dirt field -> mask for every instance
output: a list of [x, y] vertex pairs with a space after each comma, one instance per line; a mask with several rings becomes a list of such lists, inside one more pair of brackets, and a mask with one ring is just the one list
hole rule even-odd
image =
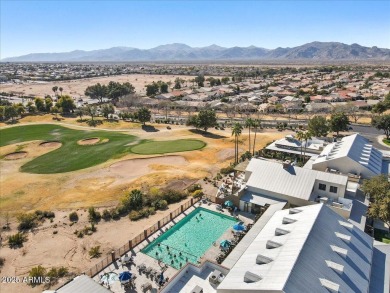
[[[28, 234], [28, 240], [22, 249], [10, 249], [3, 243], [0, 253], [6, 260], [0, 275], [23, 276], [33, 267], [40, 264], [49, 267], [65, 265], [72, 271], [81, 272], [99, 260], [89, 260], [88, 251], [90, 247], [100, 245], [103, 255], [118, 247], [170, 211], [158, 212], [155, 216], [133, 223], [127, 218], [107, 223], [103, 222], [97, 225], [98, 231], [91, 236], [78, 238], [72, 233], [77, 229], [82, 229], [87, 223], [86, 208], [90, 206], [107, 207], [114, 207], [124, 194], [134, 188], [163, 187], [181, 188], [206, 176], [214, 176], [221, 168], [229, 165], [234, 155], [234, 144], [230, 129], [222, 130], [212, 130], [212, 134], [205, 136], [193, 132], [185, 126], [172, 126], [172, 130], [167, 130], [164, 126], [154, 125], [159, 131], [150, 133], [142, 130], [139, 125], [121, 122], [110, 127], [105, 124], [101, 126], [115, 130], [128, 131], [141, 139], [171, 140], [176, 139], [193, 138], [205, 141], [208, 145], [200, 150], [162, 156], [146, 156], [130, 154], [120, 159], [112, 160], [94, 167], [73, 172], [46, 175], [22, 173], [18, 170], [23, 164], [58, 147], [58, 144], [42, 146], [42, 140], [0, 147], [0, 157], [16, 151], [23, 151], [27, 153], [26, 157], [16, 160], [0, 160], [1, 175], [0, 180], [1, 187], [0, 198], [1, 225], [4, 225], [6, 211], [12, 216], [22, 211], [43, 210], [52, 210], [57, 214], [53, 224], [48, 221], [36, 232]], [[289, 133], [269, 130], [257, 134], [257, 149], [271, 141], [282, 137]], [[4, 286], [5, 292], [40, 292], [43, 287], [30, 288], [23, 284], [15, 285]], [[67, 215], [76, 210], [82, 215], [79, 223], [70, 227]], [[245, 129], [240, 142], [240, 153], [244, 152], [248, 147], [248, 133]], [[6, 239], [7, 235], [16, 233], [16, 223], [13, 219], [10, 232], [2, 233], [2, 239]], [[60, 122], [65, 126], [77, 127], [75, 120], [69, 119]], [[177, 204], [169, 206], [170, 210], [176, 208]], [[36, 124], [39, 119], [33, 119]]]
[[[84, 95], [85, 89], [89, 86], [98, 83], [107, 84], [111, 81], [122, 82], [129, 82], [134, 86], [137, 93], [146, 93], [145, 85], [154, 81], [156, 82], [160, 80], [167, 82], [171, 81], [173, 83], [177, 77], [189, 81], [195, 77], [191, 76], [170, 75], [152, 75], [134, 74], [130, 75], [125, 75], [105, 77], [90, 78], [78, 80], [64, 81], [56, 81], [43, 83], [39, 83], [11, 84], [2, 84], [2, 91], [7, 92], [23, 93], [25, 95], [33, 95], [42, 97], [46, 95], [53, 95], [52, 86], [63, 87], [63, 94], [67, 94], [77, 98]], [[192, 82], [188, 82], [189, 86]]]

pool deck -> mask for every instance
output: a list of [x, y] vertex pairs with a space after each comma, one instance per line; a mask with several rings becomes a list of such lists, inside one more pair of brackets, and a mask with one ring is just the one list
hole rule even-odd
[[[143, 284], [150, 283], [155, 292], [157, 292], [160, 286], [154, 281], [153, 281], [144, 274], [139, 272], [136, 266], [143, 264], [147, 267], [151, 267], [157, 271], [161, 272], [160, 266], [157, 260], [141, 252], [147, 245], [158, 237], [168, 228], [170, 228], [190, 213], [200, 206], [207, 209], [230, 216], [232, 216], [228, 211], [224, 210], [221, 212], [217, 210], [215, 204], [209, 204], [211, 205], [197, 203], [197, 204], [191, 207], [150, 236], [127, 253], [128, 255], [133, 257], [134, 263], [128, 266], [122, 266], [122, 262], [118, 261], [118, 260], [98, 273], [93, 279], [97, 282], [99, 282], [102, 275], [109, 272], [113, 272], [119, 275], [122, 271], [129, 271], [136, 276], [136, 280], [134, 282], [135, 286], [127, 290], [117, 281], [110, 285], [110, 290], [115, 293], [132, 292], [144, 292], [141, 287]], [[202, 262], [207, 259], [214, 261], [217, 256], [220, 252], [219, 245], [219, 241], [226, 239], [233, 239], [231, 229], [229, 229], [216, 241], [216, 245], [209, 248], [201, 259]], [[241, 212], [238, 217], [240, 221], [244, 222], [245, 224], [252, 223], [254, 215]], [[164, 277], [170, 279], [179, 271], [169, 266], [164, 273]]]

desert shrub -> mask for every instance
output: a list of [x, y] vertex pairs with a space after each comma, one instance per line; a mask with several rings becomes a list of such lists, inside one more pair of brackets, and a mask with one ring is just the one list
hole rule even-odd
[[119, 206], [118, 208], [114, 208], [109, 211], [112, 219], [116, 220], [120, 219], [120, 215], [121, 215], [119, 211]]
[[58, 234], [58, 231], [56, 230], [52, 232], [54, 233], [52, 234]]
[[168, 205], [167, 201], [165, 200], [160, 200], [156, 201], [154, 206], [155, 206], [156, 209], [163, 210], [167, 209]]
[[46, 269], [43, 267], [39, 265], [40, 266], [34, 267], [29, 271], [29, 277], [34, 278], [34, 282], [29, 284], [33, 285], [36, 285], [42, 283], [46, 275]]
[[136, 189], [134, 189], [122, 199], [122, 206], [128, 211], [135, 210], [139, 209], [143, 207], [143, 194], [140, 190]]
[[76, 211], [75, 211], [69, 214], [69, 220], [72, 222], [78, 222], [79, 218], [78, 215]]
[[55, 217], [55, 213], [50, 211], [44, 211], [39, 210], [35, 211], [36, 218], [39, 220], [41, 220], [45, 218], [50, 219], [51, 219]]
[[89, 251], [89, 254], [91, 258], [96, 258], [100, 257], [101, 253], [100, 250], [100, 246], [94, 246], [96, 247], [92, 247]]
[[199, 198], [203, 196], [204, 194], [202, 190], [198, 190], [194, 191], [191, 195], [193, 196], [191, 197], [198, 198]]
[[79, 238], [83, 238], [84, 234], [84, 232], [82, 231], [75, 230], [74, 234]]
[[175, 190], [166, 190], [162, 192], [162, 198], [167, 201], [168, 204], [179, 202], [181, 200], [187, 197], [187, 195], [186, 193]]
[[31, 213], [27, 214], [21, 214], [18, 216], [17, 217], [18, 223], [19, 221], [18, 229], [21, 230], [27, 230], [33, 228], [37, 225], [37, 218], [35, 214], [34, 213]]
[[194, 184], [192, 185], [187, 188], [188, 192], [193, 193], [194, 191], [202, 189], [203, 188], [199, 185], [201, 184]]
[[101, 219], [101, 215], [100, 212], [96, 211], [97, 210], [93, 207], [90, 207], [88, 210], [89, 215], [88, 216], [89, 221], [92, 222], [97, 222]]
[[11, 248], [15, 247], [19, 247], [23, 245], [23, 243], [27, 241], [27, 236], [24, 234], [20, 232], [17, 233], [13, 235], [8, 236], [8, 243]]
[[221, 174], [226, 175], [234, 171], [234, 170], [233, 166], [229, 166], [225, 168], [221, 168], [220, 172]]
[[132, 221], [136, 221], [142, 218], [144, 216], [139, 213], [140, 212], [135, 211], [131, 211], [129, 215], [129, 219]]
[[4, 266], [5, 260], [5, 258], [1, 257], [0, 258], [0, 268]]
[[103, 210], [102, 214], [102, 218], [106, 221], [107, 221], [111, 220], [112, 216], [109, 210], [105, 209], [106, 210]]
[[149, 215], [153, 215], [156, 214], [155, 207], [149, 207], [148, 209]]

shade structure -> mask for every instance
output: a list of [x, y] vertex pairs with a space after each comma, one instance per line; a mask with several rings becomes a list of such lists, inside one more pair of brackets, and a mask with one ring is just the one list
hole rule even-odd
[[225, 201], [224, 205], [225, 203], [225, 206], [229, 207], [233, 207], [234, 206], [233, 202], [228, 200], [229, 201]]
[[231, 244], [231, 242], [227, 240], [223, 240], [220, 242], [220, 246], [224, 248], [228, 248]]
[[126, 283], [129, 282], [132, 276], [132, 272], [131, 274], [129, 271], [125, 271], [121, 273], [120, 273], [119, 277], [119, 281], [122, 283]]
[[243, 231], [247, 228], [243, 225], [241, 224], [235, 224], [233, 227], [234, 230], [239, 231]]

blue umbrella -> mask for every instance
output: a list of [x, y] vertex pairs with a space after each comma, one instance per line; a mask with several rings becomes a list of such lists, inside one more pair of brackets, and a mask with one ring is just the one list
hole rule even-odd
[[225, 206], [229, 207], [233, 207], [234, 205], [232, 201], [229, 200], [225, 202]]
[[220, 243], [220, 246], [224, 248], [228, 248], [231, 244], [230, 241], [226, 240], [222, 240]]
[[125, 272], [120, 273], [119, 278], [120, 282], [127, 282], [131, 279], [132, 275], [133, 274], [128, 271], [123, 271]]
[[243, 231], [247, 228], [243, 225], [239, 224], [235, 224], [233, 227], [234, 230], [239, 231]]

